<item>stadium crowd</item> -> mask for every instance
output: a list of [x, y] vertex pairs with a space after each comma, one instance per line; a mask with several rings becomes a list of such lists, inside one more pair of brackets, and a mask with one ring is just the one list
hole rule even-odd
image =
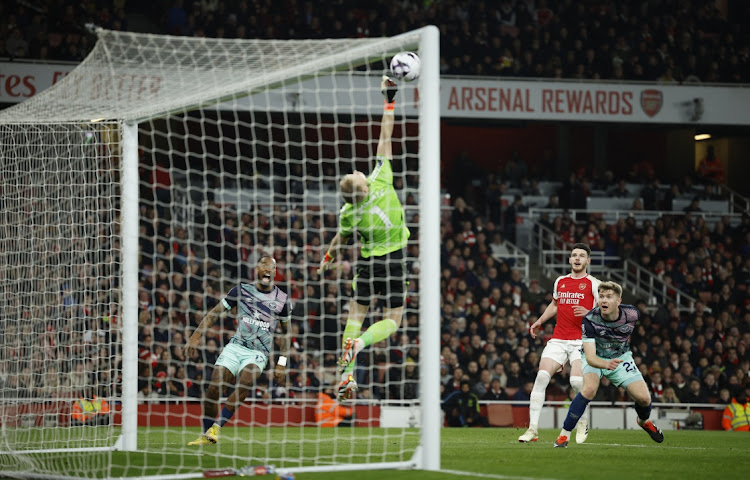
[[[632, 339], [632, 346], [640, 369], [651, 385], [655, 400], [662, 400], [665, 389], [672, 388], [667, 397], [668, 401], [699, 402], [718, 402], [720, 390], [726, 388], [730, 397], [748, 382], [750, 327], [750, 299], [748, 295], [750, 236], [750, 220], [746, 215], [742, 224], [732, 227], [726, 219], [710, 226], [690, 212], [677, 212], [639, 225], [631, 218], [610, 224], [598, 218], [576, 226], [565, 213], [554, 217], [549, 224], [560, 236], [561, 248], [566, 248], [574, 241], [588, 241], [593, 250], [608, 251], [623, 258], [632, 258], [664, 278], [668, 283], [700, 299], [692, 313], [678, 311], [672, 298], [660, 298], [656, 311], [649, 311], [645, 302], [634, 299], [643, 313], [642, 320]], [[528, 285], [513, 281], [511, 268], [501, 265], [488, 267], [486, 258], [477, 252], [493, 250], [486, 246], [487, 238], [498, 238], [496, 227], [467, 208], [454, 209], [453, 233], [445, 241], [444, 279], [449, 285], [444, 294], [444, 322], [457, 327], [444, 332], [449, 348], [443, 354], [459, 362], [449, 361], [476, 380], [477, 365], [495, 366], [498, 352], [505, 359], [502, 371], [507, 376], [509, 366], [515, 379], [511, 387], [531, 388], [542, 344], [533, 342], [527, 334], [528, 323], [549, 303], [549, 294], [543, 294], [534, 280]], [[598, 392], [600, 399], [619, 400], [624, 392], [604, 388]], [[505, 271], [500, 282], [486, 280], [498, 277], [494, 270]], [[564, 376], [552, 379], [564, 388]], [[493, 359], [483, 359], [488, 346]], [[496, 286], [487, 296], [487, 284]], [[466, 238], [480, 247], [467, 246]], [[546, 325], [547, 339], [553, 326]], [[561, 397], [566, 394], [563, 388], [556, 393]], [[478, 386], [478, 394], [486, 388]]]
[[[195, 218], [202, 232], [191, 232], [170, 215], [156, 215], [160, 208], [169, 209], [149, 187], [149, 171], [143, 171], [140, 234], [139, 321], [139, 396], [156, 399], [199, 397], [212, 373], [213, 363], [235, 329], [231, 315], [207, 333], [204, 350], [186, 359], [183, 348], [186, 336], [236, 281], [251, 279], [251, 267], [270, 244], [279, 262], [276, 281], [289, 292], [294, 302], [289, 384], [276, 386], [264, 377], [254, 392], [257, 399], [313, 397], [322, 389], [337, 383], [336, 362], [351, 289], [351, 256], [342, 263], [342, 269], [323, 279], [317, 274], [322, 248], [336, 231], [336, 212], [289, 210], [238, 212], [230, 205], [211, 205], [203, 218]], [[640, 262], [675, 287], [699, 299], [693, 312], [679, 310], [669, 293], [652, 310], [642, 300], [626, 297], [625, 302], [635, 302], [644, 314], [631, 340], [636, 361], [652, 389], [655, 401], [688, 403], [723, 402], [750, 384], [750, 295], [750, 218], [746, 214], [738, 226], [724, 220], [708, 225], [699, 212], [670, 212], [638, 224], [632, 217], [612, 223], [593, 216], [585, 223], [575, 224], [563, 209], [544, 220], [559, 236], [560, 248], [585, 238], [595, 251], [605, 251]], [[539, 355], [553, 328], [549, 321], [539, 339], [531, 339], [527, 329], [552, 298], [543, 286], [549, 279], [525, 278], [504, 249], [505, 229], [475, 204], [456, 196], [441, 220], [441, 384], [445, 398], [468, 381], [472, 392], [482, 399], [527, 400], [539, 362]], [[106, 297], [115, 281], [113, 270], [86, 278], [101, 285], [61, 285], [59, 310], [41, 331], [27, 321], [16, 330], [3, 332], [3, 359], [24, 358], [23, 349], [36, 352], [30, 362], [0, 362], [1, 367], [18, 366], [20, 372], [0, 371], [0, 381], [23, 396], [41, 398], [66, 390], [76, 397], [86, 385], [99, 385], [98, 395], [105, 397], [121, 387], [119, 379], [109, 376], [121, 359], [118, 351], [108, 349], [110, 336], [116, 334], [118, 306]], [[361, 356], [357, 372], [361, 399], [407, 399], [419, 397], [418, 263], [412, 261], [405, 327]], [[569, 393], [567, 371], [552, 378], [548, 399], [565, 399]], [[604, 382], [596, 400], [621, 401], [624, 393]], [[419, 229], [413, 228], [410, 258], [418, 254]], [[407, 213], [414, 222], [415, 206], [413, 199], [406, 202]], [[26, 317], [45, 318], [45, 312], [26, 310]], [[58, 374], [45, 367], [52, 360], [59, 362]], [[503, 215], [512, 209], [501, 207], [501, 221], [514, 221]]]
[[[207, 259], [196, 258], [187, 230], [155, 218], [155, 210], [145, 198], [141, 224], [143, 392], [197, 396], [218, 353], [233, 330], [232, 318], [208, 336], [205, 358], [195, 358], [182, 373], [181, 347], [185, 329], [196, 326], [203, 312], [212, 307], [226, 289], [219, 279], [249, 278], [248, 267], [267, 244], [276, 245], [275, 256], [280, 260], [277, 281], [289, 290], [295, 303], [292, 380], [287, 389], [263, 383], [256, 393], [265, 398], [306, 395], [334, 382], [335, 362], [347, 309], [352, 271], [345, 260], [340, 283], [334, 277], [320, 278], [315, 271], [322, 248], [335, 232], [336, 214], [277, 209], [272, 216], [258, 211], [239, 213], [225, 206], [205, 216], [216, 220], [206, 227]], [[740, 225], [731, 225], [727, 218], [709, 226], [699, 212], [679, 211], [637, 224], [632, 217], [609, 224], [593, 215], [586, 223], [575, 224], [564, 210], [541, 221], [559, 235], [560, 247], [584, 239], [596, 250], [636, 260], [675, 287], [699, 299], [694, 312], [679, 311], [668, 293], [655, 311], [639, 300], [644, 316], [632, 344], [638, 364], [653, 389], [655, 400], [682, 402], [714, 402], [749, 383], [750, 302], [747, 289], [750, 281], [750, 217], [745, 216]], [[516, 223], [512, 207], [500, 207], [497, 223], [484, 203], [468, 203], [458, 196], [442, 222], [441, 331], [443, 393], [446, 397], [468, 379], [473, 392], [483, 399], [527, 399], [539, 361], [539, 353], [552, 331], [551, 323], [536, 342], [528, 334], [528, 327], [552, 298], [537, 279], [526, 279], [505, 254], [506, 225]], [[418, 281], [412, 280], [404, 330], [376, 346], [357, 370], [361, 398], [415, 398], [418, 392]], [[554, 377], [550, 397], [564, 399], [568, 392], [567, 373]], [[608, 388], [605, 380], [600, 399], [621, 400], [624, 392]], [[164, 390], [160, 378], [176, 379], [186, 386]], [[689, 197], [701, 190], [687, 180], [680, 187]], [[673, 188], [663, 195], [656, 195], [656, 208], [663, 205]], [[415, 215], [413, 199], [405, 203], [408, 214]], [[603, 180], [577, 179], [604, 188]], [[620, 182], [611, 180], [610, 193], [616, 195]], [[412, 264], [409, 271], [415, 275], [419, 265]], [[419, 231], [414, 230], [412, 240], [419, 240]], [[517, 185], [532, 183], [519, 178]], [[560, 193], [571, 186], [563, 182]]]
[[[169, 224], [154, 220], [154, 209], [144, 205], [141, 229], [142, 278], [142, 393], [153, 395], [198, 395], [219, 352], [233, 330], [232, 318], [207, 336], [205, 357], [187, 363], [181, 352], [185, 329], [196, 326], [203, 312], [215, 304], [226, 289], [219, 278], [249, 278], [247, 268], [268, 243], [277, 246], [274, 255], [280, 260], [277, 281], [291, 292], [295, 303], [292, 377], [287, 389], [263, 383], [256, 394], [264, 398], [303, 396], [335, 382], [335, 362], [341, 334], [346, 318], [351, 276], [345, 261], [341, 283], [335, 277], [319, 278], [314, 270], [320, 259], [321, 232], [332, 237], [337, 220], [334, 213], [274, 212], [272, 218], [259, 212], [238, 214], [226, 207], [208, 217], [221, 219], [221, 224], [209, 226], [206, 238], [210, 258], [223, 258], [223, 263], [194, 257], [184, 228], [171, 232]], [[699, 299], [694, 312], [679, 311], [669, 293], [654, 309], [634, 298], [644, 315], [631, 343], [636, 359], [658, 402], [721, 402], [749, 384], [750, 298], [747, 291], [750, 278], [750, 217], [745, 216], [741, 224], [732, 226], [726, 218], [710, 226], [696, 212], [676, 212], [637, 224], [632, 217], [609, 224], [593, 216], [584, 224], [576, 224], [562, 211], [545, 222], [560, 235], [561, 248], [582, 238], [597, 250], [636, 260], [679, 289]], [[459, 197], [442, 221], [441, 286], [441, 381], [444, 397], [460, 388], [462, 381], [469, 381], [472, 391], [483, 399], [528, 399], [542, 350], [552, 331], [551, 321], [540, 338], [533, 341], [527, 329], [552, 298], [537, 279], [526, 279], [505, 255], [503, 226]], [[360, 398], [414, 399], [418, 393], [418, 283], [412, 280], [404, 330], [376, 346], [359, 367]], [[568, 394], [567, 372], [553, 378], [549, 398], [565, 399]], [[622, 400], [624, 392], [608, 387], [605, 379], [598, 400]], [[252, 246], [250, 232], [263, 232]], [[411, 274], [417, 273], [418, 265], [411, 264]], [[317, 225], [306, 233], [303, 225]]]
[[[148, 25], [156, 33], [227, 38], [299, 39], [318, 38], [348, 38], [390, 36], [431, 24], [441, 28], [441, 73], [455, 75], [657, 81], [665, 83], [730, 82], [750, 82], [750, 13], [742, 0], [732, 0], [722, 3], [711, 0], [614, 1], [610, 0], [504, 0], [496, 2], [472, 2], [465, 0], [418, 1], [414, 0], [364, 2], [344, 0], [317, 2], [308, 0], [162, 1], [156, 9], [151, 2], [92, 0], [75, 4], [53, 0], [0, 5], [0, 58], [81, 61], [95, 43], [83, 25], [90, 23], [109, 29], [128, 31], [133, 23]], [[149, 18], [149, 23], [128, 21], [131, 15]]]
[[[317, 2], [175, 2], [159, 20], [165, 32], [182, 35], [277, 38], [347, 37], [389, 35], [434, 23], [441, 26], [445, 74], [726, 82], [748, 81], [748, 19], [740, 15], [721, 18], [711, 2], [661, 0], [654, 2], [503, 1], [497, 6], [459, 1], [421, 2], [337, 2], [325, 9]], [[186, 359], [183, 349], [186, 335], [237, 279], [249, 279], [258, 255], [271, 252], [278, 261], [277, 283], [289, 292], [294, 303], [289, 385], [278, 386], [263, 378], [254, 392], [257, 399], [305, 397], [336, 383], [336, 362], [351, 289], [351, 264], [322, 279], [316, 272], [323, 249], [336, 231], [336, 213], [288, 210], [240, 212], [214, 204], [197, 222], [205, 249], [194, 242], [196, 232], [158, 211], [165, 207], [163, 191], [150, 195], [144, 182], [140, 232], [139, 325], [139, 395], [150, 398], [201, 397], [216, 359], [235, 328], [231, 316], [207, 333], [204, 351]], [[725, 402], [750, 383], [750, 223], [747, 215], [739, 227], [723, 221], [708, 225], [697, 212], [679, 212], [641, 223], [626, 218], [611, 224], [597, 217], [578, 225], [562, 212], [545, 218], [546, 225], [560, 235], [560, 247], [586, 238], [593, 250], [636, 260], [678, 288], [700, 299], [693, 313], [679, 310], [669, 296], [660, 299], [656, 311], [635, 298], [644, 318], [632, 338], [634, 354], [656, 401], [674, 403]], [[527, 279], [504, 253], [503, 242], [512, 238], [516, 209], [493, 200], [455, 196], [441, 229], [441, 382], [444, 399], [468, 380], [471, 391], [484, 400], [528, 400], [543, 346], [551, 334], [552, 321], [536, 341], [527, 329], [552, 298], [538, 278]], [[31, 324], [3, 333], [3, 358], [23, 357], [13, 352], [40, 341], [44, 348], [16, 374], [0, 371], [0, 382], [28, 397], [47, 397], [63, 384], [75, 396], [88, 384], [121, 388], [118, 379], [107, 377], [120, 360], [119, 353], [106, 349], [118, 311], [115, 302], [87, 297], [83, 292], [103, 292], [116, 284], [60, 289], [60, 322], [38, 333]], [[128, 2], [91, 2], [75, 7], [49, 1], [41, 12], [26, 3], [1, 6], [3, 47], [11, 57], [81, 60], [92, 44], [79, 27], [88, 20], [108, 28], [127, 30]], [[388, 340], [373, 346], [358, 367], [359, 398], [409, 399], [418, 397], [418, 263], [412, 263], [405, 327]], [[592, 181], [572, 175], [558, 195], [563, 208], [586, 196]], [[569, 393], [567, 371], [552, 378], [547, 398], [566, 399]], [[603, 380], [596, 400], [623, 400], [623, 393]], [[59, 376], [46, 370], [45, 362], [54, 358], [62, 362]], [[416, 257], [420, 232], [413, 228], [410, 254]], [[600, 183], [615, 196], [619, 182]], [[520, 177], [513, 186], [534, 188]], [[662, 206], [674, 192], [654, 200]], [[405, 206], [414, 215], [413, 197]], [[643, 192], [654, 185], [643, 179]], [[38, 319], [46, 314], [28, 311]], [[682, 184], [683, 193], [694, 187]]]

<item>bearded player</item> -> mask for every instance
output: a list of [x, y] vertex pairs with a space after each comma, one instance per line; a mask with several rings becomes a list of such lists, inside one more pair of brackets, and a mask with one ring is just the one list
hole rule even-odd
[[[268, 255], [264, 255], [258, 261], [255, 268], [256, 279], [255, 283], [242, 283], [232, 288], [222, 301], [209, 311], [192, 334], [186, 346], [186, 356], [190, 358], [208, 329], [217, 323], [225, 312], [233, 310], [237, 313], [237, 330], [217, 358], [210, 383], [203, 398], [203, 434], [187, 445], [194, 446], [216, 444], [219, 440], [219, 431], [243, 403], [268, 363], [274, 344], [273, 336], [278, 323], [281, 332], [280, 355], [274, 370], [274, 379], [282, 386], [286, 381], [286, 367], [290, 342], [289, 329], [292, 307], [287, 293], [275, 285], [276, 260]], [[235, 385], [235, 390], [228, 398], [220, 414], [218, 410], [221, 392], [229, 385]]]
[[[538, 329], [548, 320], [556, 315], [557, 320], [552, 337], [543, 350], [538, 371], [530, 398], [529, 429], [518, 438], [519, 442], [534, 442], [538, 440], [538, 425], [542, 407], [546, 396], [546, 389], [553, 375], [562, 369], [567, 362], [571, 363], [570, 384], [577, 394], [583, 386], [582, 365], [581, 359], [582, 339], [581, 320], [585, 314], [595, 306], [598, 300], [598, 280], [586, 272], [590, 262], [591, 249], [586, 243], [575, 243], [572, 248], [569, 259], [572, 273], [556, 278], [553, 290], [553, 299], [539, 318], [530, 327], [531, 338], [536, 338]], [[588, 406], [577, 425], [576, 443], [584, 443], [588, 434]]]

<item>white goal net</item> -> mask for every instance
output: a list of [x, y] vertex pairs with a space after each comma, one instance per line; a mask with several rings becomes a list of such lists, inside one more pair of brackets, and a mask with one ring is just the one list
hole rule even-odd
[[[227, 40], [149, 35], [99, 30], [96, 48], [69, 76], [49, 90], [0, 113], [0, 417], [0, 475], [27, 477], [111, 478], [124, 476], [199, 477], [208, 470], [218, 475], [249, 465], [271, 465], [288, 472], [384, 468], [439, 469], [439, 244], [421, 241], [439, 237], [439, 122], [437, 29], [429, 27], [391, 38], [295, 41]], [[322, 275], [316, 271], [338, 227], [339, 179], [355, 170], [371, 172], [383, 113], [380, 79], [395, 52], [416, 51], [422, 59], [422, 76], [414, 83], [399, 82], [393, 137], [393, 184], [404, 207], [411, 234], [404, 261], [409, 282], [403, 322], [396, 333], [360, 352], [354, 374], [360, 386], [354, 398], [341, 403], [348, 415], [340, 427], [321, 426], [321, 395], [335, 392], [340, 377], [336, 366], [351, 300], [359, 242], [347, 245], [332, 272]], [[203, 432], [204, 400], [217, 359], [238, 326], [231, 311], [205, 333], [195, 354], [186, 358], [185, 343], [202, 319], [234, 286], [255, 281], [254, 266], [263, 255], [277, 259], [276, 284], [291, 296], [291, 349], [285, 385], [273, 382], [277, 350], [246, 399], [222, 429], [217, 445], [187, 446]], [[383, 303], [375, 301], [361, 329], [382, 319]], [[220, 403], [225, 404], [237, 384], [222, 384]]]

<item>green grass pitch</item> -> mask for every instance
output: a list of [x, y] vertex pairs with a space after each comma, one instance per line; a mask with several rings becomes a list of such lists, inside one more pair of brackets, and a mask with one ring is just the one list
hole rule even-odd
[[[357, 480], [435, 479], [440, 480], [467, 478], [510, 479], [673, 479], [748, 479], [747, 453], [750, 449], [750, 435], [745, 433], [714, 431], [666, 431], [664, 444], [655, 444], [644, 431], [592, 430], [586, 444], [576, 445], [573, 441], [567, 449], [556, 449], [551, 446], [558, 431], [542, 430], [539, 443], [519, 444], [516, 438], [524, 431], [515, 428], [463, 429], [443, 428], [441, 432], [441, 472], [402, 470], [295, 474], [298, 480], [351, 480], [354, 474]], [[139, 432], [139, 447], [163, 445], [161, 453], [132, 452], [110, 452], [91, 454], [54, 454], [45, 460], [69, 476], [85, 461], [88, 471], [99, 469], [108, 464], [130, 465], [134, 468], [115, 467], [109, 473], [110, 477], [133, 476], [144, 473], [139, 465], [148, 464], [148, 474], [182, 473], [231, 466], [237, 458], [248, 458], [247, 464], [259, 464], [258, 458], [270, 458], [269, 463], [292, 468], [296, 465], [288, 459], [316, 456], [324, 461], [338, 462], [351, 455], [358, 462], [368, 460], [374, 462], [406, 460], [419, 440], [418, 430], [407, 430], [403, 436], [392, 430], [357, 428], [322, 429], [310, 428], [254, 428], [250, 435], [241, 428], [225, 428], [220, 444], [194, 448], [185, 448], [184, 443], [200, 433], [196, 427], [187, 435], [180, 429], [151, 428], [147, 433]], [[0, 457], [0, 462], [7, 464], [8, 458]]]

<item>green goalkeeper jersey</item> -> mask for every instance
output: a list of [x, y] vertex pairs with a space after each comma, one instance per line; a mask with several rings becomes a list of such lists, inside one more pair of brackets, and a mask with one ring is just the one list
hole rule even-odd
[[355, 231], [360, 234], [361, 247], [360, 251], [363, 258], [368, 258], [372, 256], [381, 256], [401, 249], [406, 246], [410, 233], [405, 223], [404, 209], [393, 186], [393, 173], [390, 161], [387, 157], [379, 155], [376, 159], [376, 166], [367, 178], [369, 190], [367, 197], [359, 203], [354, 205], [348, 203], [343, 206], [340, 213], [339, 232], [342, 237], [350, 237]]

